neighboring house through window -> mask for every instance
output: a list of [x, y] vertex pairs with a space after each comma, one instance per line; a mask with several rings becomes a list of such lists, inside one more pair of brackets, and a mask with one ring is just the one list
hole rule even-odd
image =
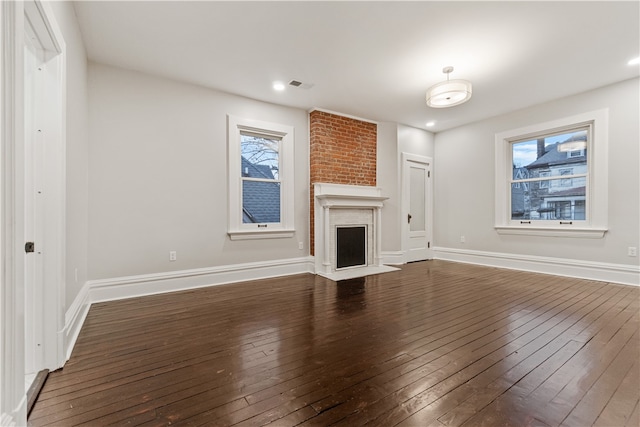
[[281, 183], [279, 179], [279, 158], [281, 139], [277, 137], [258, 135], [240, 131], [241, 154], [242, 208], [243, 223], [280, 223], [281, 215], [280, 209]]
[[276, 124], [228, 116], [229, 133], [228, 138], [229, 192], [229, 222], [228, 233], [232, 240], [244, 239], [293, 237], [293, 130], [291, 126]]
[[496, 135], [496, 231], [505, 234], [568, 235], [579, 237], [602, 237], [607, 228], [607, 110], [602, 110], [574, 117], [521, 129], [506, 132]]

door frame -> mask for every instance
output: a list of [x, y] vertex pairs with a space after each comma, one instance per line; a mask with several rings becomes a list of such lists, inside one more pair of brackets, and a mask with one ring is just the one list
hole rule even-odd
[[43, 107], [46, 117], [46, 163], [42, 169], [43, 178], [44, 228], [42, 245], [43, 269], [47, 282], [42, 298], [44, 302], [43, 323], [44, 368], [52, 370], [63, 366], [66, 355], [64, 349], [65, 260], [66, 242], [65, 214], [66, 106], [66, 59], [64, 42], [50, 5], [39, 1], [30, 0], [22, 2], [0, 2], [0, 99], [0, 272], [0, 407], [0, 425], [26, 425], [25, 356], [25, 276], [25, 201], [24, 102], [24, 66], [25, 24], [29, 21], [46, 53], [46, 94]]
[[408, 162], [425, 164], [429, 166], [430, 174], [428, 175], [426, 184], [425, 213], [427, 215], [426, 224], [426, 239], [430, 243], [426, 259], [433, 259], [433, 177], [430, 175], [433, 168], [433, 158], [410, 153], [401, 152], [401, 196], [402, 194], [400, 219], [401, 229], [401, 247], [405, 264], [409, 260], [408, 255], [410, 250], [409, 239], [409, 230], [405, 222], [410, 209], [410, 195], [408, 191], [409, 179], [408, 172]]

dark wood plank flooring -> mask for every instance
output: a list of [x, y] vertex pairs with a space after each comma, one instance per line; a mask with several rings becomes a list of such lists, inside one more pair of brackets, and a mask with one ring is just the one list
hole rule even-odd
[[335, 283], [314, 275], [298, 275], [97, 304], [91, 308], [72, 355], [64, 369], [51, 373], [29, 417], [30, 426], [179, 425], [257, 426], [271, 423], [277, 426], [393, 426], [640, 426], [640, 342], [639, 331], [640, 289], [628, 286], [439, 261], [429, 261], [404, 265], [400, 271]]

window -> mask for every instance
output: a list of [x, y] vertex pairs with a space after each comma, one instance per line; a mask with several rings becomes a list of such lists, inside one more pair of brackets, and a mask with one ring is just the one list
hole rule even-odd
[[293, 127], [228, 116], [229, 214], [228, 233], [232, 240], [263, 238], [293, 237], [293, 223]]
[[[538, 186], [538, 188], [549, 188], [549, 181], [547, 180], [541, 180], [537, 182]], [[551, 176], [551, 175], [550, 171], [546, 170], [544, 171], [540, 171], [538, 176], [541, 178], [545, 178]]]
[[280, 207], [281, 191], [281, 183], [279, 179], [279, 155], [282, 138], [251, 133], [240, 131], [241, 158], [236, 160], [241, 162], [242, 198], [242, 223], [280, 223], [281, 217]]
[[[570, 178], [565, 178], [560, 180], [560, 185], [563, 187], [572, 187], [573, 183], [572, 179]], [[569, 176], [573, 175], [573, 170], [574, 169], [571, 168], [567, 169], [560, 169], [560, 172], [559, 170], [561, 176]]]
[[530, 127], [509, 131], [496, 135], [496, 230], [502, 234], [517, 234], [586, 237], [602, 237], [606, 231], [607, 209], [607, 110], [600, 110], [595, 112]]

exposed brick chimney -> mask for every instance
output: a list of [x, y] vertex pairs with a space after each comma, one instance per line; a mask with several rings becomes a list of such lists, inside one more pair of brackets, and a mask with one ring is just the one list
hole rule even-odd
[[545, 148], [545, 139], [543, 138], [537, 140], [537, 159], [541, 157], [546, 153]]
[[368, 186], [376, 186], [377, 130], [377, 124], [315, 110], [310, 113], [310, 249], [310, 253], [314, 255], [314, 183], [327, 183]]

